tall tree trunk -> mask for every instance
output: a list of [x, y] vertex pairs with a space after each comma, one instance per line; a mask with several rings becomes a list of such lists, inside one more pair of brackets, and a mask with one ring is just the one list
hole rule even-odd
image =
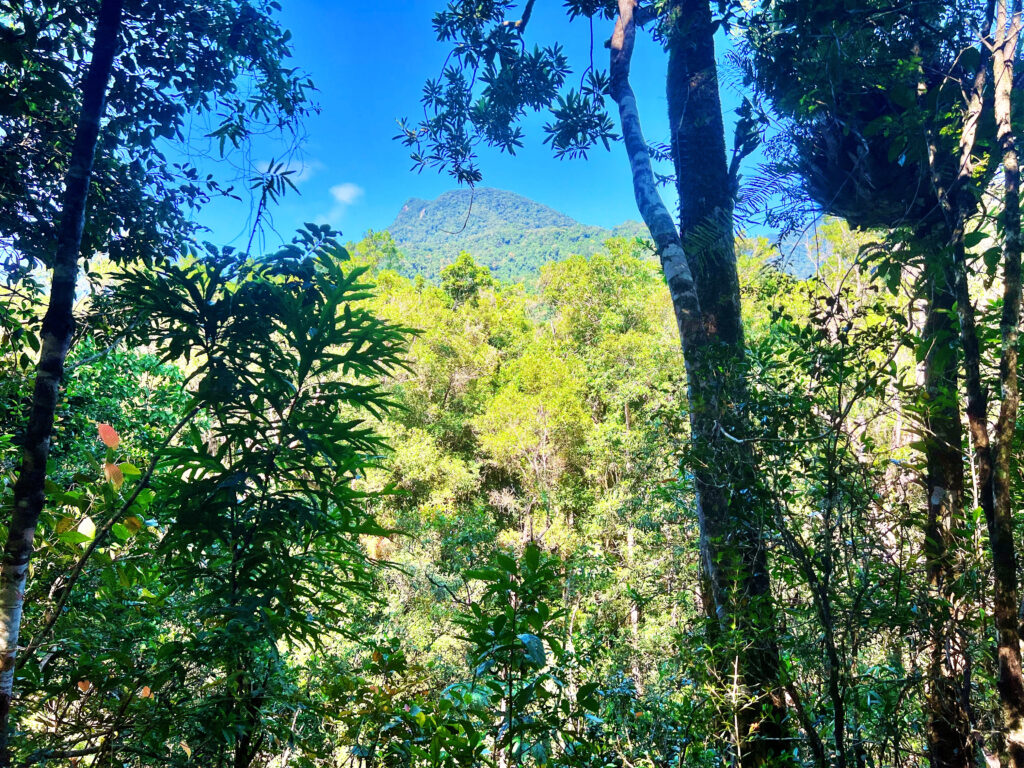
[[679, 0], [669, 4], [667, 96], [672, 146], [679, 195], [682, 242], [693, 272], [706, 336], [700, 359], [709, 390], [702, 401], [690, 402], [694, 432], [704, 443], [697, 445], [695, 474], [700, 515], [708, 532], [706, 563], [712, 568], [713, 578], [726, 593], [720, 598], [742, 648], [740, 667], [749, 702], [741, 713], [742, 766], [780, 764], [790, 749], [783, 724], [787, 712], [779, 683], [779, 653], [763, 531], [766, 506], [759, 499], [755, 456], [750, 444], [730, 440], [727, 436], [745, 434], [744, 411], [748, 396], [744, 356], [744, 341], [733, 222], [735, 189], [728, 165], [717, 69], [711, 3], [706, 0]]
[[1003, 258], [1004, 268], [1004, 299], [1001, 321], [1002, 343], [1000, 367], [1001, 404], [994, 435], [993, 490], [994, 502], [988, 525], [994, 575], [994, 616], [998, 634], [998, 686], [1001, 708], [1002, 732], [1001, 759], [1015, 768], [1024, 768], [1024, 678], [1022, 670], [1018, 608], [1017, 560], [1013, 535], [1013, 512], [1011, 494], [1012, 447], [1019, 407], [1018, 356], [1021, 292], [1020, 171], [1011, 111], [1014, 63], [1021, 26], [1021, 1], [1015, 0], [1012, 11], [1008, 11], [1008, 0], [998, 0], [995, 44], [992, 54], [995, 117], [1004, 170]]
[[741, 766], [783, 765], [792, 759], [784, 725], [785, 705], [779, 682], [779, 652], [774, 640], [775, 623], [757, 493], [755, 459], [750, 445], [730, 431], [743, 432], [742, 409], [747, 393], [743, 362], [743, 334], [733, 236], [733, 192], [727, 164], [716, 67], [710, 4], [705, 0], [686, 0], [670, 3], [665, 11], [670, 21], [668, 91], [685, 244], [658, 192], [628, 73], [635, 36], [636, 0], [619, 0], [619, 16], [611, 43], [610, 93], [618, 106], [638, 207], [658, 250], [676, 314], [686, 366], [702, 565], [711, 608], [724, 636], [739, 637], [743, 643], [738, 667], [718, 670], [725, 680], [738, 677], [744, 701], [738, 714], [737, 757]]
[[[942, 234], [941, 263], [927, 265], [928, 314], [923, 341], [930, 346], [925, 362], [927, 409], [925, 416], [928, 507], [924, 551], [928, 583], [934, 597], [930, 614], [927, 713], [927, 733], [930, 765], [934, 768], [967, 768], [983, 744], [974, 740], [970, 701], [970, 657], [954, 612], [955, 584], [961, 572], [959, 561], [967, 542], [957, 541], [954, 532], [963, 525], [965, 463], [952, 323], [954, 307], [959, 323], [959, 345], [963, 355], [966, 408], [974, 500], [989, 520], [993, 509], [992, 464], [988, 418], [988, 394], [981, 375], [981, 348], [970, 291], [965, 236], [967, 219], [978, 204], [971, 189], [975, 168], [973, 153], [983, 112], [995, 0], [987, 0], [984, 26], [979, 32], [979, 60], [967, 102], [959, 148], [959, 169], [948, 185], [938, 164], [939, 140], [933, 128], [926, 128], [932, 184], [949, 232]], [[919, 95], [927, 91], [922, 72]]]
[[944, 256], [937, 261], [926, 266], [926, 277], [928, 308], [922, 340], [928, 349], [924, 364], [924, 449], [926, 461], [927, 518], [924, 534], [924, 554], [932, 607], [929, 613], [929, 656], [927, 680], [927, 734], [929, 761], [932, 768], [969, 768], [973, 763], [970, 721], [964, 708], [961, 688], [962, 658], [955, 617], [951, 609], [958, 572], [956, 565], [958, 551], [953, 532], [962, 521], [964, 482], [963, 436], [958, 389], [957, 330], [952, 316], [956, 301], [952, 263]]
[[85, 222], [87, 200], [102, 116], [105, 110], [106, 92], [118, 43], [122, 12], [123, 0], [103, 0], [99, 10], [92, 54], [83, 89], [83, 100], [64, 189], [57, 246], [52, 273], [48, 308], [42, 323], [42, 342], [29, 418], [24, 438], [22, 461], [14, 491], [14, 502], [0, 569], [0, 766], [8, 766], [11, 760], [8, 723], [12, 697], [16, 655], [22, 616], [27, 573], [39, 516], [43, 507], [46, 472], [55, 415], [65, 362], [74, 332], [73, 304], [79, 269], [79, 255]]

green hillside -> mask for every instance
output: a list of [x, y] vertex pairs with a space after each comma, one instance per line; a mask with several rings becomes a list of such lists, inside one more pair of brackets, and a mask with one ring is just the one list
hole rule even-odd
[[490, 188], [451, 190], [432, 200], [413, 198], [407, 201], [389, 229], [404, 255], [403, 272], [435, 279], [443, 266], [452, 262], [461, 250], [469, 251], [477, 262], [488, 266], [496, 277], [505, 280], [519, 280], [536, 274], [541, 265], [576, 254], [590, 255], [600, 250], [604, 241], [611, 237], [647, 237], [646, 228], [638, 222], [628, 221], [612, 229], [585, 225], [551, 208], [514, 193]]

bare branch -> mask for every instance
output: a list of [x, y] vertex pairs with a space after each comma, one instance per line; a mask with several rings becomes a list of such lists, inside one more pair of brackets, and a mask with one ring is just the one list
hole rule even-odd
[[502, 22], [502, 27], [512, 27], [519, 31], [520, 35], [524, 32], [532, 14], [535, 0], [528, 0], [523, 11], [522, 17], [516, 21], [506, 21]]

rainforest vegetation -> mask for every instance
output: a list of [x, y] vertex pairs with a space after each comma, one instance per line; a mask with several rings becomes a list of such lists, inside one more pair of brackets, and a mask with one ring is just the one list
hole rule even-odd
[[[392, 229], [359, 235], [314, 222], [278, 237], [273, 212], [298, 190], [287, 162], [253, 163], [256, 142], [295, 146], [316, 111], [316, 82], [289, 58], [294, 42], [272, 0], [0, 0], [0, 767], [405, 768], [881, 768], [1024, 767], [1021, 561], [1024, 495], [1020, 404], [1021, 248], [1019, 124], [1021, 0], [570, 0], [557, 4], [502, 0], [439, 0], [427, 39], [443, 61], [390, 145], [421, 171], [445, 173], [461, 188], [432, 203], [413, 198]], [[484, 187], [493, 150], [513, 155], [533, 141], [566, 160], [561, 186], [572, 184], [571, 164], [607, 151], [620, 158], [636, 209], [615, 213], [622, 229], [587, 228], [547, 207]], [[241, 169], [255, 204], [242, 243], [215, 242], [202, 212], [239, 194], [216, 168]], [[654, 76], [664, 90], [670, 131], [662, 144], [645, 138], [634, 81]], [[558, 42], [566, 28], [590, 38], [590, 56], [576, 61]]]

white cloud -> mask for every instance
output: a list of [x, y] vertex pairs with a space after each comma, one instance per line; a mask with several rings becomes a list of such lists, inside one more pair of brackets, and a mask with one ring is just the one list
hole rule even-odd
[[330, 188], [330, 193], [338, 205], [351, 205], [363, 196], [365, 190], [353, 183], [344, 183]]
[[318, 223], [336, 225], [340, 222], [348, 207], [359, 201], [364, 195], [363, 188], [351, 182], [331, 186], [329, 191], [333, 201], [333, 205], [329, 211], [318, 218]]

